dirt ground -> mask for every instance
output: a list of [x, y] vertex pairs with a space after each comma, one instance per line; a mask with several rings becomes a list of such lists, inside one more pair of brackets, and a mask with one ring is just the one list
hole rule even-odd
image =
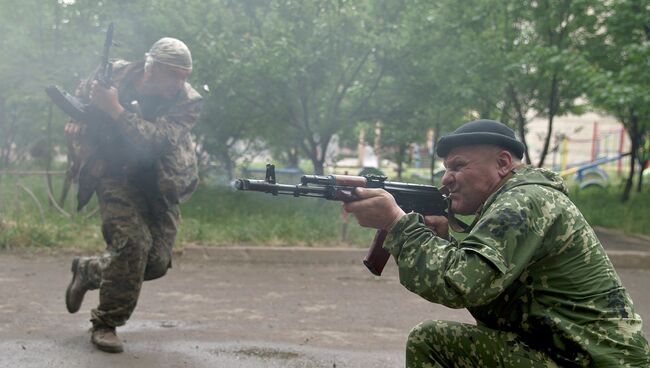
[[[411, 327], [425, 319], [445, 319], [471, 323], [473, 319], [465, 310], [454, 310], [432, 304], [407, 291], [398, 283], [395, 266], [388, 266], [380, 278], [373, 276], [360, 265], [332, 264], [225, 263], [214, 259], [203, 261], [198, 258], [176, 259], [173, 269], [162, 279], [145, 283], [139, 304], [129, 323], [117, 331], [125, 341], [125, 353], [109, 354], [95, 350], [89, 340], [89, 310], [97, 304], [97, 291], [88, 292], [80, 313], [68, 315], [64, 303], [64, 291], [70, 277], [70, 255], [0, 254], [0, 290], [4, 297], [0, 302], [0, 367], [257, 367], [329, 367], [403, 367], [404, 342]], [[644, 320], [650, 320], [650, 296], [646, 291], [650, 270], [620, 269], [620, 274]]]

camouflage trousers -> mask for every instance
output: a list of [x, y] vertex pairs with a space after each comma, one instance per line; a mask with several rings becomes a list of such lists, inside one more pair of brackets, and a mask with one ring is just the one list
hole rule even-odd
[[507, 367], [559, 367], [556, 363], [544, 354], [531, 348], [518, 338], [516, 334], [463, 323], [440, 321], [425, 321], [413, 328], [408, 337], [406, 348], [406, 368], [436, 368]]
[[102, 218], [102, 233], [107, 245], [106, 251], [102, 256], [82, 258], [80, 270], [88, 281], [91, 289], [99, 289], [99, 306], [91, 311], [91, 323], [112, 326], [120, 326], [126, 323], [136, 306], [143, 281], [156, 279], [164, 276], [171, 265], [172, 248], [175, 240], [180, 213], [177, 205], [168, 206], [155, 188], [125, 177], [119, 178], [102, 178], [96, 190]]

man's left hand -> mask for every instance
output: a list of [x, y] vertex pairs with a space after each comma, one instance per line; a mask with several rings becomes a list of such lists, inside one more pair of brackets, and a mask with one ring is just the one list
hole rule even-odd
[[344, 210], [354, 214], [361, 226], [385, 230], [389, 230], [405, 213], [397, 204], [393, 196], [383, 189], [369, 188], [356, 188], [354, 194], [360, 200], [344, 203]]
[[447, 240], [449, 240], [449, 219], [445, 216], [439, 216], [431, 215], [429, 216], [425, 216], [424, 219], [425, 225], [427, 225], [437, 236]]

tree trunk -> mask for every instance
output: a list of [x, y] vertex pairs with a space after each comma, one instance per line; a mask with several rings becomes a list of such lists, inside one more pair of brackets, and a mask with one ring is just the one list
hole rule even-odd
[[382, 160], [381, 153], [381, 130], [382, 124], [378, 121], [375, 125], [375, 135], [374, 142], [373, 146], [374, 152], [377, 158], [377, 168], [381, 170], [381, 158]]
[[58, 203], [61, 208], [65, 208], [64, 205], [68, 195], [70, 189], [72, 184], [72, 180], [71, 171], [73, 166], [77, 160], [76, 153], [73, 142], [70, 138], [66, 137], [67, 147], [67, 167], [60, 198]]
[[[0, 96], [0, 163], [0, 169], [5, 167], [5, 140], [7, 136], [7, 131], [8, 122], [7, 115], [5, 112], [6, 104], [6, 100], [4, 96]], [[2, 177], [0, 174], [0, 182], [2, 181]], [[3, 140], [1, 137], [5, 137]]]
[[235, 175], [234, 171], [235, 165], [233, 161], [232, 157], [229, 152], [229, 146], [224, 146], [216, 153], [218, 160], [221, 164], [226, 173], [229, 183], [234, 179]]
[[518, 131], [520, 141], [524, 144], [524, 155], [525, 163], [531, 164], [532, 162], [529, 152], [525, 137], [525, 128], [527, 121], [523, 108], [517, 96], [517, 94], [513, 86], [509, 84], [508, 91], [509, 89], [510, 100], [512, 103], [517, 116], [516, 118], [517, 126], [517, 133]]
[[225, 161], [224, 159], [225, 166], [227, 173], [229, 182], [231, 182], [233, 179], [234, 181], [234, 164], [231, 158], [229, 156]]
[[[45, 158], [46, 162], [45, 164], [46, 166], [45, 170], [46, 172], [46, 181], [49, 193], [54, 193], [53, 189], [51, 172], [50, 174], [53, 159], [52, 155], [52, 130], [53, 108], [51, 102], [48, 106], [47, 131], [47, 150]], [[48, 196], [48, 202], [50, 206], [54, 206], [52, 199]]]
[[630, 164], [630, 172], [627, 178], [621, 200], [622, 202], [626, 202], [630, 199], [630, 194], [633, 184], [633, 179], [635, 174], [635, 170], [637, 158], [637, 154], [639, 146], [638, 131], [638, 119], [633, 111], [630, 118], [629, 136], [631, 141]]
[[323, 160], [317, 159], [312, 159], [312, 161], [314, 168], [314, 174], [317, 175], [324, 175], [324, 164]]
[[398, 151], [396, 156], [397, 162], [397, 179], [400, 180], [402, 179], [402, 175], [404, 168], [404, 163], [405, 153], [407, 149], [407, 145], [405, 143], [401, 143], [398, 147]]
[[436, 185], [435, 171], [436, 163], [436, 141], [438, 140], [440, 133], [441, 128], [439, 122], [436, 122], [434, 126], [434, 132], [433, 137], [432, 148], [430, 168], [430, 177], [431, 183], [432, 185]]
[[637, 183], [637, 193], [641, 193], [642, 192], [643, 180], [643, 175], [644, 169], [646, 166], [648, 162], [648, 160], [642, 161], [639, 160], [639, 173]]
[[287, 151], [288, 163], [289, 167], [298, 167], [299, 165], [299, 158], [298, 149], [294, 147], [295, 148], [292, 148]]
[[519, 136], [520, 141], [523, 143], [524, 147], [524, 155], [525, 163], [529, 164], [533, 163], [532, 162], [526, 141], [525, 132], [525, 127], [527, 122], [526, 118], [522, 115], [520, 115], [517, 119], [517, 129]]
[[558, 88], [558, 78], [557, 73], [554, 73], [551, 86], [551, 94], [549, 98], [548, 113], [548, 127], [545, 138], [543, 147], [537, 167], [543, 167], [545, 159], [549, 149], [551, 137], [553, 132], [553, 121], [557, 110]]

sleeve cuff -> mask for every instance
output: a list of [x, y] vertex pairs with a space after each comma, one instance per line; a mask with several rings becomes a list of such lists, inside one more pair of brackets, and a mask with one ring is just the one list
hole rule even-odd
[[419, 222], [423, 223], [424, 220], [420, 214], [413, 212], [411, 212], [402, 217], [396, 222], [393, 225], [389, 230], [385, 241], [383, 246], [383, 248], [396, 257], [398, 256], [401, 250], [402, 244], [405, 240], [403, 238], [403, 234], [406, 229], [414, 224]]

